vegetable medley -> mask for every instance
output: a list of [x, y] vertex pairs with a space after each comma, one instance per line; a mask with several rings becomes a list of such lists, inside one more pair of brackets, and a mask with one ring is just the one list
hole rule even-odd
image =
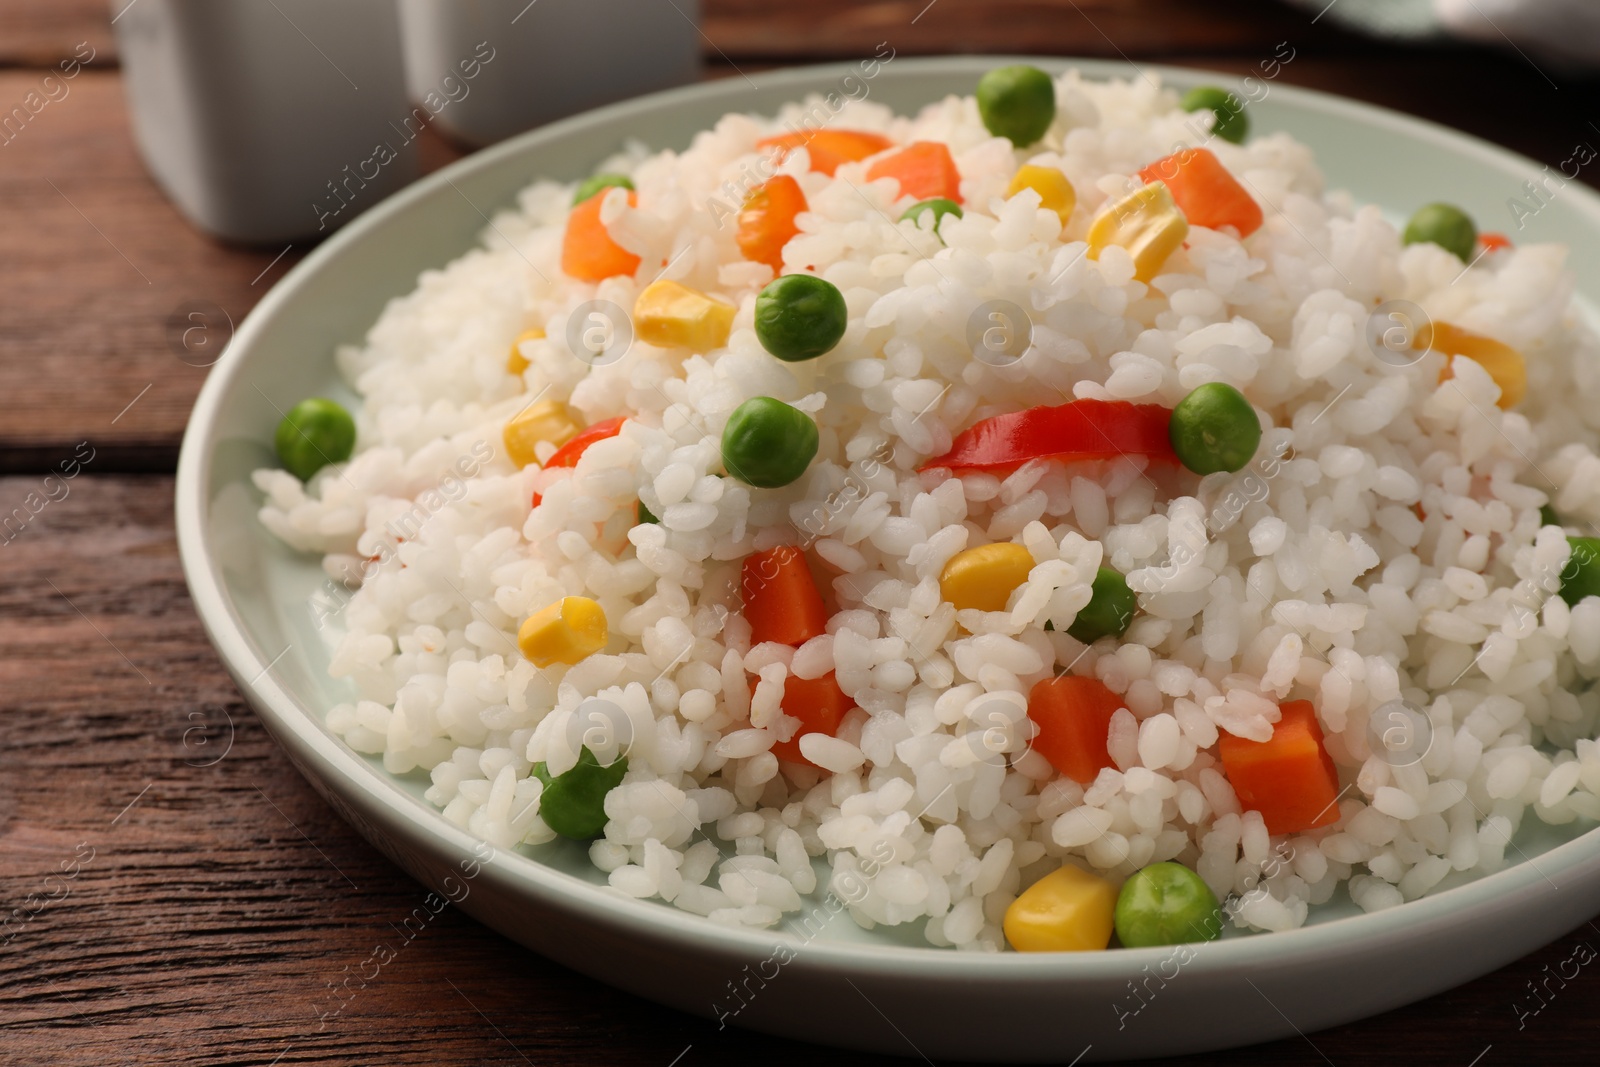
[[[1248, 397], [1229, 384], [1212, 382], [1198, 386], [1174, 407], [1084, 398], [1005, 413], [974, 422], [920, 469], [957, 477], [969, 472], [1007, 472], [1032, 461], [1070, 464], [1132, 455], [1200, 477], [1245, 469], [1262, 441], [1262, 424]], [[1020, 951], [1099, 950], [1116, 938], [1129, 948], [1208, 940], [1221, 933], [1221, 903], [1195, 872], [1174, 862], [1145, 866], [1119, 887], [1070, 863], [1034, 883], [1005, 911], [1004, 935]], [[1140, 170], [1138, 186], [1108, 203], [1088, 227], [1089, 256], [1116, 245], [1131, 256], [1139, 280], [1151, 279], [1194, 227], [1231, 228], [1242, 239], [1262, 225], [1262, 207], [1212, 152], [1185, 148]], [[1264, 742], [1222, 734], [1218, 746], [1222, 768], [1244, 807], [1259, 810], [1270, 834], [1291, 834], [1337, 822], [1338, 778], [1310, 702], [1290, 701]], [[804, 147], [813, 170], [828, 174], [845, 162], [869, 161], [868, 179], [894, 179], [916, 201], [899, 223], [937, 233], [944, 219], [963, 216], [961, 177], [946, 146], [935, 141], [896, 145], [876, 133], [811, 128], [763, 140], [778, 157]], [[1033, 747], [1061, 776], [1086, 784], [1114, 763], [1108, 752], [1108, 726], [1123, 700], [1102, 682], [1064, 668], [1033, 687], [1027, 701]], [[752, 640], [798, 647], [828, 630], [830, 596], [814, 575], [817, 564], [802, 547], [782, 545], [744, 558], [740, 591]], [[735, 409], [721, 436], [724, 475], [759, 489], [787, 486], [803, 476], [818, 450], [819, 429], [809, 414], [773, 397], [755, 397]], [[761, 346], [776, 360], [799, 362], [823, 358], [839, 344], [848, 327], [845, 299], [837, 287], [812, 273], [789, 273], [770, 282], [756, 299], [754, 327]], [[727, 343], [735, 308], [718, 298], [663, 278], [642, 289], [633, 311], [634, 330], [652, 345], [704, 353]], [[623, 432], [626, 413], [589, 425], [559, 400], [537, 400], [504, 424], [505, 453], [520, 467], [573, 468], [591, 445]], [[608, 194], [637, 197], [629, 176], [607, 172], [579, 183], [568, 217], [560, 262], [572, 278], [594, 281], [639, 270], [640, 259], [612, 241], [600, 217]], [[977, 107], [989, 131], [1023, 148], [1042, 138], [1056, 114], [1052, 79], [1032, 66], [1010, 66], [987, 73], [977, 87]], [[533, 772], [544, 784], [540, 814], [557, 833], [583, 841], [601, 834], [606, 793], [624, 779], [626, 755], [603, 767], [586, 746], [576, 766], [554, 777], [539, 763]], [[1029, 551], [1016, 542], [972, 546], [951, 557], [939, 577], [940, 595], [956, 610], [1000, 611], [1034, 566]], [[524, 619], [517, 638], [521, 653], [536, 666], [577, 663], [609, 644], [608, 619], [595, 599], [570, 595]], [[332, 399], [310, 398], [293, 407], [277, 428], [275, 446], [284, 467], [303, 480], [351, 457], [356, 421]], [[798, 232], [808, 204], [795, 179], [780, 174], [751, 191], [737, 216], [737, 244], [746, 259], [782, 270], [782, 249]], [[853, 703], [830, 673], [814, 679], [787, 678], [781, 707], [800, 727], [772, 750], [783, 761], [808, 766], [806, 737], [834, 734]], [[1116, 569], [1100, 567], [1089, 602], [1072, 616], [1041, 620], [1086, 644], [1118, 641], [1140, 609], [1139, 597]], [[1522, 357], [1511, 347], [1447, 323], [1434, 323], [1414, 344], [1478, 362], [1502, 388], [1502, 407], [1518, 403], [1527, 382]], [[1478, 232], [1469, 216], [1449, 204], [1430, 204], [1417, 212], [1404, 230], [1404, 243], [1433, 242], [1465, 260], [1509, 242]], [[1077, 193], [1063, 172], [1032, 164], [1020, 167], [1006, 195], [1030, 194], [1065, 221], [1075, 210]], [[1214, 135], [1238, 143], [1248, 136], [1249, 120], [1237, 98], [1217, 87], [1200, 87], [1183, 97], [1184, 109], [1212, 111]], [[1573, 537], [1574, 564], [1563, 577], [1561, 593], [1571, 603], [1600, 590], [1600, 539]], [[544, 335], [538, 329], [518, 337], [505, 366], [513, 376], [528, 368], [519, 344]], [[641, 500], [630, 507], [638, 524], [657, 522]]]

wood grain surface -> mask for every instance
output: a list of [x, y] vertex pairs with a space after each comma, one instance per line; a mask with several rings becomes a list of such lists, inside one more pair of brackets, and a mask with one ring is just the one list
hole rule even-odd
[[[0, 150], [0, 468], [0, 513], [56, 495], [9, 541], [0, 533], [0, 1065], [22, 1067], [128, 1064], [633, 1064], [666, 1067], [746, 1061], [789, 1066], [829, 1059], [890, 1063], [727, 1029], [622, 994], [539, 958], [448, 908], [335, 1017], [323, 1023], [336, 984], [380, 945], [403, 942], [396, 928], [424, 893], [333, 814], [299, 777], [245, 706], [206, 641], [183, 586], [172, 528], [170, 468], [206, 360], [173, 340], [166, 320], [195, 301], [218, 305], [235, 323], [303, 251], [223, 247], [189, 229], [142, 170], [128, 130], [109, 18], [126, 0], [0, 0], [0, 115], [85, 41], [96, 60]], [[1282, 77], [1439, 120], [1555, 164], [1600, 121], [1597, 83], [1546, 70], [1513, 52], [1455, 46], [1407, 50], [1367, 42], [1267, 0], [956, 0], [776, 5], [760, 0], [704, 0], [707, 77], [815, 58], [850, 57], [890, 39], [901, 53], [980, 51], [1099, 55], [1247, 72], [1282, 39], [1298, 49]], [[1592, 1063], [1600, 1031], [1600, 971], [1588, 968], [1539, 1006], [1529, 991], [1583, 944], [1600, 947], [1600, 929], [1587, 924], [1513, 965], [1415, 1006], [1303, 1038], [1181, 1061], [1201, 1065]], [[457, 149], [434, 137], [423, 143], [428, 170], [459, 156]], [[83, 473], [63, 485], [42, 478], [77, 454]]]
[[[171, 471], [188, 414], [208, 367], [251, 307], [309, 249], [287, 246], [253, 249], [221, 244], [188, 225], [144, 169], [129, 129], [120, 73], [91, 67], [64, 84], [68, 87], [0, 147], [0, 398], [11, 398], [0, 426], [0, 470], [37, 470], [91, 435], [102, 445], [104, 470]], [[0, 112], [41, 83], [38, 71], [0, 71]], [[432, 170], [462, 155], [429, 129], [419, 143], [424, 167]]]
[[[1025, 51], [1081, 55], [1115, 55], [1124, 47], [1146, 56], [1248, 50], [1305, 24], [1308, 16], [1269, 0], [1237, 0], [1224, 4], [1171, 0], [898, 0], [812, 0], [780, 5], [767, 0], [701, 0], [702, 26], [711, 47], [731, 56], [790, 60], [871, 52], [874, 44], [890, 36], [902, 50], [921, 53]], [[88, 40], [114, 61], [116, 49], [108, 31], [109, 11], [123, 12], [139, 0], [9, 0], [0, 9], [0, 64], [40, 66], [70, 54], [78, 42]]]
[[[629, 1064], [688, 1067], [753, 1059], [769, 1065], [809, 1065], [830, 1051], [717, 1026], [620, 993], [529, 953], [449, 908], [411, 941], [395, 928], [425, 894], [346, 825], [305, 785], [241, 700], [204, 640], [181, 579], [172, 525], [170, 477], [83, 473], [0, 554], [0, 894], [11, 920], [0, 928], [0, 1062], [10, 1067], [102, 1067], [106, 1064]], [[1185, 1059], [1194, 1065], [1468, 1064], [1492, 1045], [1480, 1065], [1575, 1062], [1600, 1036], [1600, 975], [1585, 971], [1520, 1028], [1517, 1010], [1536, 1006], [1527, 989], [1584, 943], [1600, 948], [1600, 932], [1586, 925], [1509, 967], [1431, 1000], [1361, 1023], [1259, 1047]], [[397, 956], [330, 1021], [319, 1017], [338, 1003], [330, 990], [383, 943]], [[39, 488], [36, 476], [0, 477], [0, 504]]]
[[[7, 0], [0, 4], [0, 67], [16, 66], [44, 70], [75, 54], [79, 43], [87, 43], [106, 61], [115, 62], [115, 50], [111, 25], [112, 10], [106, 0]], [[110, 0], [119, 12], [130, 0]]]

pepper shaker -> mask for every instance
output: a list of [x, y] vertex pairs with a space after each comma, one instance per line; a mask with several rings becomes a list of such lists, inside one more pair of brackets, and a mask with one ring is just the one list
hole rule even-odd
[[558, 118], [635, 95], [693, 81], [700, 72], [699, 0], [398, 0], [407, 79], [412, 100], [425, 106], [440, 129], [469, 144], [485, 145]]
[[148, 168], [165, 192], [194, 224], [222, 238], [244, 242], [285, 242], [325, 235], [418, 175], [415, 139], [404, 124], [408, 112], [395, 0], [111, 0], [135, 137]]

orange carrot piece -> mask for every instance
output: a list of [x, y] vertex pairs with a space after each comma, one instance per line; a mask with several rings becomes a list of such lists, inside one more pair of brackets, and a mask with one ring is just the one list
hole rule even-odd
[[781, 705], [784, 714], [799, 719], [802, 724], [790, 740], [776, 743], [771, 751], [781, 760], [814, 766], [801, 752], [798, 741], [806, 734], [819, 732], [834, 736], [844, 716], [854, 705], [838, 685], [832, 672], [817, 679], [803, 679], [790, 675], [786, 680]]
[[918, 141], [874, 163], [868, 170], [866, 176], [869, 181], [887, 177], [899, 181], [901, 196], [909, 196], [919, 201], [936, 198], [945, 198], [961, 204], [960, 175], [947, 146], [940, 142]]
[[1280, 705], [1282, 716], [1268, 741], [1256, 742], [1223, 733], [1217, 743], [1224, 771], [1243, 808], [1261, 811], [1267, 831], [1273, 835], [1296, 833], [1336, 823], [1341, 816], [1336, 804], [1339, 791], [1336, 768], [1324, 746], [1323, 735], [1311, 702], [1300, 700]]
[[1262, 224], [1263, 216], [1260, 206], [1209, 149], [1188, 148], [1153, 162], [1138, 173], [1146, 183], [1160, 181], [1166, 185], [1174, 200], [1190, 224], [1215, 229], [1232, 225], [1242, 238], [1250, 235]]
[[795, 148], [804, 147], [808, 150], [810, 170], [832, 176], [842, 163], [859, 161], [891, 147], [893, 143], [882, 135], [865, 131], [808, 128], [761, 139], [757, 143], [757, 148], [778, 148], [773, 162], [780, 162]]
[[[1505, 343], [1443, 321], [1431, 321], [1420, 325], [1413, 340], [1413, 348], [1419, 350], [1432, 349], [1448, 357], [1463, 356], [1477, 362], [1493, 379], [1502, 391], [1496, 405], [1504, 410], [1513, 407], [1525, 397], [1527, 389], [1526, 361], [1518, 351]], [[1438, 378], [1441, 383], [1453, 376], [1452, 358], [1447, 358]]]
[[745, 619], [751, 624], [751, 643], [774, 642], [796, 646], [826, 632], [827, 612], [802, 551], [794, 546], [785, 545], [747, 556], [742, 567], [742, 589]]
[[783, 272], [782, 249], [800, 231], [795, 221], [798, 214], [809, 207], [798, 182], [789, 175], [778, 175], [760, 186], [746, 200], [738, 217], [736, 241], [745, 259], [768, 264], [777, 275]]
[[[568, 276], [584, 281], [599, 281], [612, 276], [635, 273], [641, 261], [639, 257], [614, 243], [600, 217], [601, 208], [608, 194], [603, 193], [584, 200], [570, 210], [563, 241], [561, 268]], [[629, 205], [636, 204], [636, 193], [630, 190], [626, 194]]]
[[1099, 680], [1092, 677], [1066, 675], [1039, 681], [1028, 694], [1027, 715], [1039, 727], [1032, 743], [1032, 749], [1044, 756], [1057, 771], [1082, 784], [1090, 784], [1102, 769], [1116, 766], [1106, 748], [1111, 716], [1126, 703]]
[[1506, 235], [1496, 232], [1485, 232], [1479, 234], [1478, 241], [1486, 250], [1495, 251], [1512, 247], [1512, 242]]

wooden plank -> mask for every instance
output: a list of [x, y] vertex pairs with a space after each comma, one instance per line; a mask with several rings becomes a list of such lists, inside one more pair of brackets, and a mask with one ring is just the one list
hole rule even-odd
[[[903, 52], [1022, 51], [1086, 55], [1116, 55], [1118, 48], [1146, 54], [1242, 51], [1280, 39], [1288, 27], [1305, 25], [1309, 16], [1268, 0], [1237, 0], [1199, 5], [1183, 0], [932, 0], [808, 0], [804, 4], [774, 5], [766, 0], [701, 0], [702, 26], [717, 48], [733, 57], [790, 59], [843, 56], [872, 51], [877, 42], [887, 40]], [[105, 63], [116, 63], [117, 53], [110, 31], [111, 10], [122, 10], [128, 0], [10, 0], [0, 11], [0, 65], [48, 66], [71, 53], [78, 42], [89, 41]]]
[[[339, 820], [293, 769], [242, 702], [206, 643], [184, 588], [174, 547], [169, 478], [86, 474], [0, 552], [0, 920], [0, 1057], [8, 1067], [104, 1067], [106, 1063], [191, 1064], [611, 1064], [686, 1067], [743, 1060], [809, 1067], [830, 1051], [727, 1029], [619, 993], [525, 951], [449, 908], [411, 939], [396, 929], [425, 893]], [[1586, 968], [1520, 1028], [1516, 1007], [1532, 1008], [1528, 983], [1545, 981], [1581, 942], [1600, 946], [1600, 931], [1583, 927], [1499, 972], [1413, 1007], [1323, 1033], [1184, 1061], [1202, 1067], [1417, 1062], [1469, 1065], [1491, 1044], [1490, 1063], [1587, 1063], [1600, 1033], [1600, 980]], [[396, 954], [325, 1026], [320, 1015], [340, 1005], [330, 987], [358, 973], [380, 943]], [[39, 489], [38, 478], [0, 478], [0, 505]], [[884, 1065], [909, 1061], [851, 1057]]]
[[[77, 49], [85, 43], [101, 64], [115, 66], [116, 55], [111, 26], [112, 13], [107, 0], [7, 0], [0, 8], [0, 66], [48, 68], [69, 57], [85, 55]], [[110, 0], [119, 9], [130, 0]]]
[[[880, 41], [905, 54], [972, 53], [1018, 53], [1095, 56], [1255, 53], [1269, 51], [1271, 44], [1306, 26], [1306, 15], [1271, 0], [1250, 0], [1197, 4], [1183, 0], [845, 0], [777, 6], [763, 0], [704, 0], [703, 28], [707, 39], [728, 56], [796, 60], [871, 55]], [[1348, 47], [1349, 36], [1333, 31], [1318, 35], [1325, 41]]]
[[[72, 81], [67, 96], [46, 106], [0, 150], [0, 282], [6, 294], [0, 318], [0, 469], [46, 470], [83, 440], [94, 441], [103, 469], [170, 470], [194, 399], [209, 365], [248, 310], [304, 253], [306, 248], [243, 248], [219, 243], [189, 226], [148, 175], [131, 139], [119, 75], [87, 70]], [[422, 163], [432, 170], [462, 154], [430, 132], [424, 134]], [[30, 72], [0, 72], [0, 100], [20, 99], [37, 79]]]
[[[5, 404], [0, 447], [25, 443], [55, 454], [83, 439], [103, 440], [107, 459], [116, 460], [118, 451], [155, 451], [166, 464], [204, 374], [205, 356], [185, 351], [180, 329], [169, 340], [167, 318], [203, 301], [220, 306], [236, 322], [293, 259], [293, 253], [264, 275], [276, 253], [225, 248], [189, 227], [150, 179], [136, 153], [127, 123], [120, 77], [114, 72], [85, 71], [70, 83], [70, 95], [44, 108], [3, 148], [5, 168], [0, 173], [0, 259], [8, 298], [0, 312], [0, 396]], [[34, 79], [28, 72], [0, 73], [0, 100], [19, 98]], [[207, 336], [190, 335], [197, 353], [203, 338], [219, 349], [227, 328], [223, 319]]]

